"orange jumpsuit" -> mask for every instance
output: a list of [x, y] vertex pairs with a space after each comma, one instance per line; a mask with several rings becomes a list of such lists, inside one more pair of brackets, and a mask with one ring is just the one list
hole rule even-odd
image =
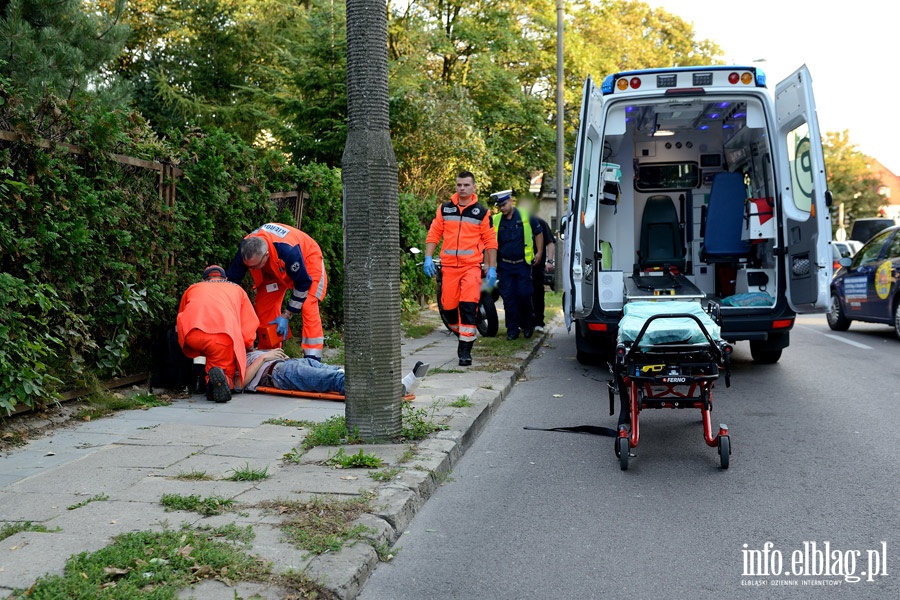
[[443, 242], [440, 255], [442, 284], [441, 302], [444, 315], [451, 329], [458, 334], [461, 342], [474, 342], [477, 332], [477, 306], [480, 299], [482, 275], [481, 266], [484, 250], [497, 249], [496, 235], [491, 223], [489, 210], [477, 201], [477, 195], [472, 195], [473, 201], [465, 207], [459, 207], [458, 194], [454, 194], [450, 200], [439, 205], [435, 218], [432, 222], [425, 243], [438, 243], [443, 237]]
[[[261, 269], [249, 269], [254, 281], [256, 312], [262, 324], [268, 324], [281, 314], [284, 298], [288, 290], [293, 290], [287, 306], [289, 312], [302, 315], [302, 334], [301, 345], [305, 356], [321, 358], [324, 347], [324, 333], [318, 304], [325, 296], [327, 289], [327, 275], [320, 247], [309, 235], [293, 227], [278, 223], [267, 223], [245, 237], [260, 237], [266, 241], [269, 253], [268, 263]], [[239, 282], [243, 279], [248, 269], [244, 264], [239, 250], [227, 272], [229, 281]]]
[[224, 372], [230, 388], [234, 389], [234, 375], [238, 372], [243, 383], [246, 370], [246, 349], [253, 346], [259, 321], [247, 294], [239, 285], [223, 280], [197, 282], [189, 287], [182, 297], [177, 317], [177, 331], [180, 345], [187, 357], [206, 356], [206, 373], [212, 368], [220, 367]]

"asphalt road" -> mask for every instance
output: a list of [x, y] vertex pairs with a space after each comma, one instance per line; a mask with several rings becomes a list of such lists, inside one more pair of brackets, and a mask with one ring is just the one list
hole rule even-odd
[[[461, 461], [448, 482], [429, 500], [397, 543], [400, 549], [392, 562], [380, 565], [363, 589], [363, 600], [661, 598], [900, 598], [900, 517], [897, 480], [900, 344], [889, 327], [854, 323], [848, 333], [831, 333], [823, 316], [798, 317], [790, 345], [778, 365], [752, 365], [746, 342], [737, 344], [732, 388], [725, 389], [723, 380], [715, 389], [713, 423], [728, 423], [733, 445], [731, 468], [720, 470], [716, 451], [703, 443], [699, 411], [655, 410], [641, 413], [641, 442], [627, 472], [619, 469], [611, 437], [523, 430], [524, 426], [616, 425], [609, 414], [603, 369], [581, 367], [574, 359], [574, 337], [559, 329]], [[771, 575], [781, 559], [781, 569], [807, 568], [816, 573], [815, 551], [827, 550], [832, 576]], [[770, 565], [769, 575], [745, 576], [745, 562], [751, 555]], [[877, 576], [862, 575], [880, 566]]]

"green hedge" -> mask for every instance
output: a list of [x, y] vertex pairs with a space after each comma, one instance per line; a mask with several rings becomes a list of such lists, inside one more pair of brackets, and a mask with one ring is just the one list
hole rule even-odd
[[[329, 288], [322, 310], [328, 328], [340, 330], [343, 323], [343, 212], [340, 172], [319, 164], [294, 167], [282, 153], [254, 148], [222, 130], [177, 132], [160, 141], [137, 113], [105, 112], [80, 99], [65, 103], [49, 97], [34, 113], [21, 109], [14, 93], [0, 79], [0, 128], [18, 132], [23, 141], [0, 143], [0, 303], [0, 416], [19, 403], [34, 406], [53, 400], [59, 390], [84, 385], [88, 380], [148, 369], [150, 342], [162, 327], [174, 323], [179, 297], [209, 263], [229, 264], [242, 237], [266, 221], [293, 222], [289, 213], [277, 214], [269, 197], [272, 192], [300, 189], [306, 193], [302, 226], [321, 245], [329, 276]], [[400, 201], [404, 308], [411, 309], [434, 288], [405, 249], [422, 245], [435, 203], [406, 195]], [[171, 163], [182, 169], [172, 207], [159, 191], [159, 172], [121, 164], [109, 158], [109, 153]], [[43, 147], [34, 142], [43, 138], [78, 145], [85, 153], [74, 154], [59, 146]]]

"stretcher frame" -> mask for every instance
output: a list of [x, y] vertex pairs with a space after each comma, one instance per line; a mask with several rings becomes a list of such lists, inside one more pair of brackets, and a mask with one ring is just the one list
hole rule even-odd
[[[701, 320], [695, 315], [687, 313], [662, 313], [648, 317], [632, 342], [619, 342], [616, 348], [615, 363], [610, 366], [615, 379], [608, 383], [610, 414], [614, 414], [614, 399], [617, 392], [620, 399], [620, 414], [615, 449], [622, 470], [627, 470], [632, 448], [636, 448], [640, 440], [639, 416], [643, 409], [684, 408], [700, 409], [702, 417], [704, 440], [708, 446], [718, 448], [721, 468], [727, 469], [730, 463], [731, 447], [727, 424], [720, 424], [717, 433], [713, 433], [710, 414], [712, 409], [712, 387], [720, 375], [724, 373], [726, 386], [730, 388], [730, 358], [733, 348], [726, 341], [713, 339]], [[693, 319], [706, 339], [705, 343], [640, 345], [652, 321], [676, 319]], [[717, 305], [711, 304], [706, 310], [718, 324], [721, 320]]]
[[[345, 395], [332, 392], [316, 392], [296, 390], [285, 390], [273, 387], [265, 386], [257, 386], [253, 393], [261, 393], [286, 396], [342, 402], [346, 400]], [[412, 402], [415, 398], [414, 394], [403, 396], [403, 401]]]

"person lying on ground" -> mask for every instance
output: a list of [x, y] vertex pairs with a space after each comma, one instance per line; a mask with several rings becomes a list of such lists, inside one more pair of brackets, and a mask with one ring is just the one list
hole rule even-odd
[[[281, 348], [267, 351], [256, 350], [247, 353], [246, 391], [256, 391], [258, 387], [270, 387], [282, 390], [321, 393], [345, 394], [345, 373], [342, 367], [326, 364], [312, 358], [290, 358]], [[402, 380], [404, 397], [412, 393], [427, 373], [429, 365], [420, 361]]]

